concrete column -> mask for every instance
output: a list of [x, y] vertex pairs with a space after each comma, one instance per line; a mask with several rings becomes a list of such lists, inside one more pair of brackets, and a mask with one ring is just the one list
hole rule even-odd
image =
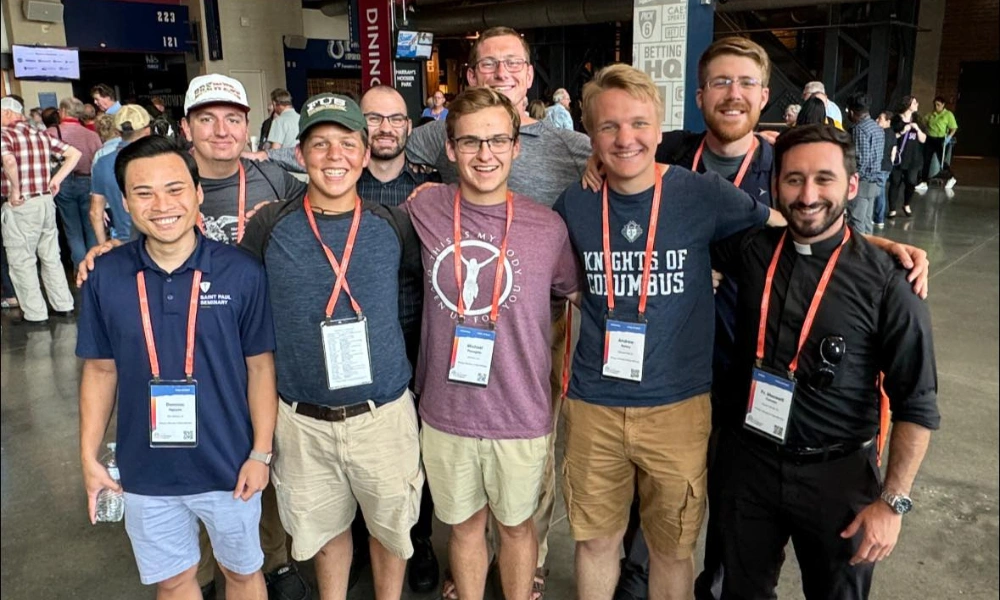
[[[2, 2], [3, 25], [6, 29], [8, 42], [12, 44], [66, 46], [65, 28], [63, 24], [32, 22], [24, 18], [21, 2]], [[14, 79], [11, 73], [10, 89], [7, 91], [24, 97], [26, 110], [39, 105], [38, 93], [55, 93], [58, 99], [74, 95], [71, 83], [36, 81], [25, 81]], [[89, 98], [80, 98], [86, 102]]]
[[932, 100], [936, 93], [939, 58], [943, 32], [943, 27], [946, 5], [946, 0], [921, 0], [918, 15], [918, 31], [916, 39], [911, 94], [916, 96], [921, 105], [921, 112], [925, 113], [932, 110]]

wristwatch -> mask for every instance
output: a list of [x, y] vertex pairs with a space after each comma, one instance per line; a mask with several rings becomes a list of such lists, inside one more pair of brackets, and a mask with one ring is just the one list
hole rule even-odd
[[273, 458], [273, 453], [268, 452], [268, 453], [257, 452], [252, 449], [249, 454], [249, 459], [255, 460], [263, 463], [266, 465], [270, 466]]
[[880, 497], [885, 502], [899, 515], [903, 515], [911, 511], [913, 507], [913, 504], [911, 498], [903, 494], [896, 494], [886, 490], [882, 492]]

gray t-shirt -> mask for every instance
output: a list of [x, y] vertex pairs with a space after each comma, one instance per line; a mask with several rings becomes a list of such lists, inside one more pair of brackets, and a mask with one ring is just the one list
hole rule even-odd
[[[539, 121], [520, 128], [521, 153], [513, 163], [508, 183], [511, 190], [528, 197], [545, 206], [551, 207], [566, 188], [582, 179], [591, 150], [590, 140], [585, 134], [556, 128], [545, 122]], [[448, 159], [446, 151], [446, 122], [435, 121], [414, 129], [406, 146], [407, 159], [414, 164], [433, 166], [439, 171], [445, 183], [457, 183], [458, 175], [453, 163]]]
[[[204, 201], [201, 207], [204, 223], [204, 234], [210, 239], [233, 245], [237, 242], [239, 177], [238, 172], [224, 179], [201, 179], [204, 196]], [[305, 195], [306, 185], [283, 170], [277, 164], [241, 159], [247, 178], [245, 211], [250, 212], [259, 202], [281, 200], [299, 200]]]
[[273, 118], [271, 128], [268, 134], [268, 141], [271, 143], [277, 143], [282, 145], [282, 147], [291, 146], [295, 146], [297, 140], [300, 115], [292, 108], [285, 109], [285, 111]]
[[731, 157], [720, 156], [712, 152], [706, 145], [704, 149], [701, 157], [707, 171], [717, 173], [725, 179], [731, 179], [739, 170], [746, 155]]

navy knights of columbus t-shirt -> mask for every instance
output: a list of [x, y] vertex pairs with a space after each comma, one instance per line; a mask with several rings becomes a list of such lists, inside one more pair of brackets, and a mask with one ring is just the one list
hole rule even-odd
[[[601, 377], [607, 297], [603, 258], [601, 193], [584, 190], [577, 182], [563, 193], [554, 207], [566, 222], [570, 238], [586, 277], [581, 309], [580, 337], [573, 361], [569, 397], [601, 405], [633, 407], [667, 405], [711, 390], [714, 328], [714, 305], [711, 278], [710, 243], [767, 221], [770, 210], [716, 174], [696, 174], [673, 165], [664, 173], [658, 226], [652, 257], [646, 314], [647, 324], [643, 380], [638, 383]], [[653, 191], [653, 187], [639, 194], [623, 195], [609, 190], [609, 229], [612, 260], [616, 319], [636, 321]]]

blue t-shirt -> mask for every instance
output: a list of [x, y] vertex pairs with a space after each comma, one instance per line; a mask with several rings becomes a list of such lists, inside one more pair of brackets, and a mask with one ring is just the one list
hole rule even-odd
[[[405, 391], [412, 376], [398, 315], [398, 284], [403, 252], [400, 238], [388, 221], [366, 209], [363, 213], [345, 281], [367, 320], [373, 380], [371, 384], [333, 390], [328, 389], [320, 325], [325, 320], [325, 310], [335, 283], [335, 274], [309, 225], [300, 201], [297, 209], [287, 213], [272, 226], [263, 255], [273, 303], [283, 308], [274, 313], [277, 350], [276, 365], [279, 394], [287, 401], [330, 406], [344, 406], [372, 400], [378, 405], [395, 400]], [[353, 214], [333, 216], [316, 215], [317, 226], [324, 241], [338, 259], [342, 258]], [[355, 317], [348, 295], [342, 292], [332, 315], [335, 320]], [[255, 244], [258, 225], [255, 220], [253, 232], [249, 228], [243, 244]], [[280, 208], [270, 207], [269, 213]]]
[[[262, 267], [246, 253], [199, 236], [198, 247], [184, 265], [168, 275], [147, 255], [144, 237], [120, 247], [97, 259], [95, 267], [82, 290], [76, 354], [83, 359], [114, 359], [118, 378], [117, 456], [124, 491], [144, 495], [183, 495], [235, 489], [240, 469], [251, 451], [253, 436], [247, 394], [247, 372], [245, 358], [274, 351], [274, 337], [266, 280]], [[149, 385], [152, 375], [141, 322], [135, 274], [144, 270], [151, 318], [162, 380], [183, 380], [190, 293], [194, 269], [203, 271], [196, 331], [194, 377], [197, 381], [198, 446], [194, 448], [150, 448], [150, 412]]]
[[114, 150], [104, 156], [94, 164], [92, 169], [91, 192], [103, 196], [112, 218], [112, 226], [111, 237], [116, 240], [125, 241], [132, 239], [132, 220], [124, 205], [124, 199], [115, 177], [115, 163], [119, 152], [128, 144], [123, 142]]
[[[710, 243], [766, 221], [770, 210], [716, 174], [701, 175], [673, 166], [663, 176], [662, 197], [651, 271], [646, 313], [647, 325], [643, 380], [639, 383], [602, 378], [602, 369], [607, 298], [603, 258], [601, 193], [584, 190], [576, 183], [564, 192], [554, 207], [567, 223], [570, 237], [585, 274], [579, 342], [573, 360], [569, 396], [603, 406], [658, 406], [677, 402], [708, 391], [711, 385], [714, 326], [714, 306], [711, 278]], [[622, 195], [609, 190], [609, 228], [614, 274], [616, 318], [633, 322], [637, 317], [643, 264], [653, 192], [653, 187], [636, 195]]]

